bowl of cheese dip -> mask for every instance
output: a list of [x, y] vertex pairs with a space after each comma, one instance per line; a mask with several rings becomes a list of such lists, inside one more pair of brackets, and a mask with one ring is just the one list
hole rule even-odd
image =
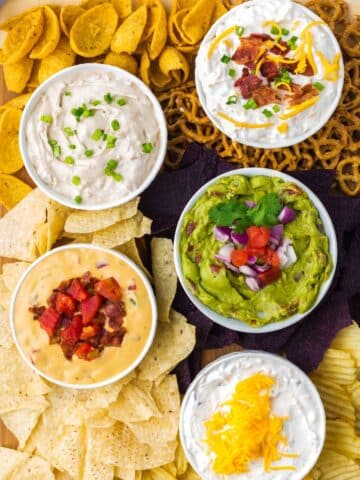
[[317, 461], [324, 444], [326, 423], [324, 409], [319, 394], [309, 378], [296, 366], [279, 356], [259, 351], [243, 351], [223, 356], [208, 365], [199, 373], [190, 386], [183, 400], [180, 421], [180, 435], [182, 444], [189, 462], [203, 480], [214, 480], [230, 478], [234, 480], [302, 480], [309, 472]]
[[58, 72], [40, 86], [33, 94], [24, 111], [20, 127], [20, 147], [26, 169], [39, 188], [56, 201], [70, 207], [91, 210], [110, 208], [127, 202], [143, 192], [155, 178], [164, 160], [167, 142], [167, 126], [160, 104], [150, 90], [141, 80], [124, 70], [110, 65], [94, 64], [81, 64]]

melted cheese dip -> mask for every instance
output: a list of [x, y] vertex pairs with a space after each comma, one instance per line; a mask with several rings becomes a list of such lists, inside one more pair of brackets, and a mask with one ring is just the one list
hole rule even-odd
[[[81, 248], [75, 248], [56, 251], [42, 260], [27, 275], [18, 290], [14, 306], [14, 326], [17, 339], [23, 353], [30, 362], [45, 374], [54, 379], [71, 384], [92, 384], [106, 380], [118, 375], [130, 367], [139, 357], [145, 349], [151, 333], [154, 320], [148, 292], [141, 278], [133, 268], [120, 258], [100, 250]], [[28, 308], [37, 305], [47, 305], [47, 301], [53, 290], [58, 287], [61, 281], [82, 276], [86, 271], [90, 271], [93, 276], [100, 279], [114, 277], [122, 288], [127, 315], [124, 319], [124, 327], [128, 330], [120, 347], [106, 347], [99, 357], [90, 361], [81, 360], [74, 354], [71, 361], [65, 358], [60, 346], [56, 344], [50, 345], [48, 335], [40, 326], [40, 322], [35, 320], [33, 314]], [[136, 284], [136, 291], [127, 288]]]
[[[201, 371], [187, 391], [183, 402], [180, 423], [181, 440], [190, 462], [203, 480], [218, 480], [226, 478], [234, 480], [302, 480], [312, 467], [320, 454], [325, 436], [325, 414], [320, 398], [314, 386], [306, 375], [289, 362], [277, 356], [255, 351], [249, 351], [224, 356]], [[277, 416], [289, 418], [284, 424], [284, 431], [289, 446], [280, 445], [280, 451], [289, 454], [299, 454], [297, 458], [284, 458], [271, 464], [275, 467], [288, 466], [296, 467], [296, 470], [279, 470], [265, 473], [262, 459], [251, 462], [250, 472], [227, 476], [215, 474], [212, 469], [213, 458], [204, 441], [205, 437], [204, 422], [210, 418], [223, 402], [231, 399], [237, 383], [257, 373], [274, 378], [276, 382], [271, 393], [272, 412]]]

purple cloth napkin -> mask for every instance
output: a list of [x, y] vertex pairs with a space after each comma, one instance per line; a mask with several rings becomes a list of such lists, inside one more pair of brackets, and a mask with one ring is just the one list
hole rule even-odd
[[[330, 190], [335, 172], [324, 170], [290, 172], [291, 175], [304, 183], [321, 199], [328, 211], [335, 226], [339, 249], [339, 258], [336, 276], [329, 293], [317, 308], [300, 323], [277, 332], [265, 334], [245, 334], [236, 332], [217, 325], [195, 308], [179, 285], [174, 304], [174, 308], [186, 315], [189, 321], [197, 327], [197, 341], [195, 350], [188, 359], [180, 364], [176, 371], [183, 392], [201, 367], [201, 350], [211, 348], [219, 348], [236, 343], [246, 348], [257, 349], [284, 354], [307, 373], [316, 368], [338, 330], [350, 324], [352, 319], [360, 323], [360, 198], [351, 198]], [[193, 143], [185, 151], [179, 170], [162, 172], [142, 196], [140, 209], [153, 220], [153, 235], [172, 238], [179, 216], [190, 197], [205, 183], [214, 177], [237, 167], [220, 159], [214, 151]]]

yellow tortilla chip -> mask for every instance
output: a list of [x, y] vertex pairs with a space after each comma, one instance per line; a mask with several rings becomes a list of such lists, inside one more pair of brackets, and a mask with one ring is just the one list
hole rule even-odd
[[47, 250], [50, 250], [51, 248], [56, 242], [63, 232], [65, 223], [68, 216], [71, 211], [69, 207], [64, 206], [51, 199], [47, 198], [46, 200], [47, 204]]
[[116, 10], [120, 19], [121, 20], [122, 20], [129, 16], [132, 12], [132, 1], [130, 0], [111, 0], [111, 2]]
[[151, 279], [151, 275], [144, 265], [137, 246], [135, 238], [133, 238], [127, 242], [117, 247], [114, 248], [131, 259], [134, 263], [141, 268], [141, 269], [149, 279]]
[[41, 63], [41, 61], [39, 60], [35, 60], [33, 66], [30, 78], [29, 79], [27, 85], [27, 89], [32, 91], [36, 89], [39, 85], [40, 84], [39, 79], [39, 71]]
[[188, 13], [184, 18], [182, 24], [182, 30], [186, 36], [190, 44], [194, 45], [200, 42], [203, 37], [209, 29], [215, 8], [215, 0], [198, 0], [193, 6]]
[[0, 307], [0, 346], [4, 348], [10, 348], [14, 346], [14, 342], [11, 331], [10, 326], [10, 314], [8, 310], [4, 310]]
[[150, 58], [147, 51], [144, 51], [141, 57], [140, 66], [140, 74], [141, 78], [145, 84], [150, 85], [150, 71], [151, 63]]
[[30, 54], [30, 58], [35, 59], [42, 59], [49, 55], [54, 51], [58, 44], [60, 39], [60, 27], [58, 19], [56, 14], [52, 8], [45, 5], [43, 8], [44, 22], [43, 31], [41, 36], [35, 46], [32, 50]]
[[5, 83], [8, 90], [17, 93], [22, 93], [25, 88], [28, 81], [31, 75], [33, 67], [34, 61], [27, 57], [25, 57], [19, 61], [15, 63], [3, 65], [4, 77]]
[[122, 221], [105, 229], [97, 231], [94, 234], [92, 243], [105, 248], [112, 248], [123, 244], [134, 238], [138, 238], [151, 233], [151, 225], [152, 221], [139, 212], [133, 217]]
[[40, 225], [35, 229], [34, 233], [34, 237], [35, 245], [37, 253], [37, 256], [41, 256], [45, 254], [48, 250], [47, 246], [48, 244], [48, 228], [46, 223]]
[[109, 52], [105, 58], [104, 63], [107, 64], [119, 67], [135, 75], [136, 75], [138, 68], [138, 64], [136, 58], [132, 56], [127, 53], [119, 53]]
[[170, 46], [167, 46], [160, 55], [159, 60], [159, 67], [162, 73], [166, 76], [172, 77], [174, 85], [180, 84], [184, 82], [188, 79], [190, 72], [190, 66], [188, 61], [185, 56], [174, 47]]
[[125, 52], [131, 54], [135, 52], [139, 44], [140, 44], [147, 20], [147, 7], [144, 5], [135, 10], [120, 26], [113, 37], [111, 44], [111, 50], [116, 53]]
[[85, 13], [85, 9], [79, 6], [73, 5], [68, 5], [61, 8], [60, 15], [60, 24], [62, 32], [68, 37], [70, 36], [70, 31], [75, 21], [81, 14]]
[[85, 12], [76, 19], [70, 31], [70, 44], [72, 49], [78, 54], [85, 57], [93, 57], [103, 54], [109, 47], [118, 24], [118, 16], [113, 6], [109, 3], [96, 6]]
[[0, 204], [4, 206], [7, 210], [11, 210], [14, 207], [24, 198], [32, 191], [32, 188], [27, 184], [15, 177], [10, 175], [4, 174], [0, 174]]
[[85, 0], [81, 3], [81, 7], [85, 9], [90, 9], [96, 6], [97, 6], [101, 5], [105, 3], [109, 3], [110, 0]]
[[0, 118], [0, 173], [6, 173], [4, 174], [14, 173], [21, 169], [23, 165], [23, 163], [19, 147], [19, 140], [18, 135], [20, 122], [22, 113], [20, 109], [10, 107], [3, 112]]
[[13, 98], [6, 103], [0, 107], [1, 110], [5, 110], [9, 107], [19, 108], [17, 109], [23, 110], [28, 100], [30, 99], [31, 95], [32, 94], [28, 93]]
[[158, 320], [164, 322], [168, 322], [169, 320], [171, 306], [175, 297], [177, 286], [177, 278], [174, 261], [174, 255], [173, 244], [171, 240], [164, 238], [153, 238], [151, 242], [152, 266], [158, 310]]
[[5, 263], [3, 266], [3, 279], [6, 286], [10, 292], [14, 291], [20, 279], [25, 272], [31, 264], [30, 262], [14, 262], [12, 263]]
[[38, 79], [41, 84], [44, 81], [55, 73], [63, 69], [74, 65], [76, 56], [72, 50], [70, 46], [69, 42], [67, 38], [63, 36], [60, 40], [56, 48], [50, 55], [45, 58], [41, 60], [41, 62], [38, 74]]
[[18, 448], [21, 449], [25, 446], [27, 440], [31, 434], [36, 425], [38, 421], [40, 416], [46, 407], [45, 406], [41, 409], [34, 410], [30, 409], [21, 409], [6, 413], [1, 416], [1, 419], [5, 425], [8, 430], [17, 438], [18, 442]]
[[160, 1], [156, 0], [152, 0], [149, 5], [150, 9], [150, 15], [153, 31], [151, 39], [148, 43], [147, 47], [150, 59], [153, 60], [158, 57], [165, 46], [167, 38], [167, 17], [165, 9], [163, 5]]

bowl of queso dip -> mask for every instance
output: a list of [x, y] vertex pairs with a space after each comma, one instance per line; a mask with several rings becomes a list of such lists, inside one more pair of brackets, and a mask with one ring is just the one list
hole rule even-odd
[[151, 287], [143, 272], [127, 257], [117, 252], [85, 244], [76, 244], [55, 249], [36, 260], [20, 279], [12, 300], [11, 315], [12, 332], [18, 349], [25, 362], [40, 375], [53, 383], [72, 388], [93, 388], [106, 385], [125, 377], [142, 361], [152, 344], [156, 329], [157, 313], [155, 298]]

